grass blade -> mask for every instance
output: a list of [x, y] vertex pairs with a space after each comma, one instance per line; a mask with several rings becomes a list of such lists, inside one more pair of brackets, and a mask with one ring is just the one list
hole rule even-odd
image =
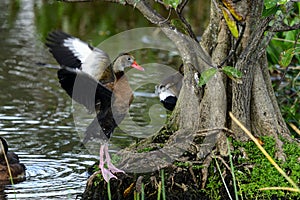
[[108, 181], [107, 184], [107, 189], [108, 199], [111, 200], [112, 199], [111, 196], [110, 183], [110, 181]]
[[145, 198], [144, 187], [144, 183], [142, 183], [141, 194], [141, 200], [144, 200]]
[[231, 156], [229, 141], [227, 137], [228, 154], [229, 154], [230, 165], [232, 177], [234, 190], [235, 195], [235, 199], [238, 200], [238, 195], [236, 183], [236, 180], [234, 172], [234, 168], [232, 158], [232, 154]]
[[[9, 162], [5, 153], [2, 155], [4, 155], [5, 161], [6, 162], [9, 175], [10, 180], [12, 187], [14, 184], [13, 179], [10, 166], [9, 163]], [[5, 150], [4, 149], [4, 147], [2, 141], [0, 141], [1, 149]], [[14, 190], [15, 199], [17, 199], [15, 189]]]
[[165, 170], [161, 169], [161, 178], [162, 186], [161, 184], [162, 194], [162, 199], [165, 200], [166, 200], [165, 187], [165, 186], [164, 182], [165, 184], [164, 179], [165, 181], [164, 175], [164, 171]]
[[159, 182], [158, 187], [157, 200], [160, 200], [161, 196], [161, 182]]
[[230, 199], [231, 200], [232, 200], [232, 198], [228, 188], [224, 179], [222, 175], [222, 173], [218, 163], [216, 159], [217, 158], [214, 158], [215, 160], [218, 171], [221, 177], [221, 179], [223, 183], [227, 193]]

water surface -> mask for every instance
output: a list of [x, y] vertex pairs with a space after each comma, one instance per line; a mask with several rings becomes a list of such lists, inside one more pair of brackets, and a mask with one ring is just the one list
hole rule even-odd
[[[10, 149], [18, 154], [22, 163], [26, 165], [27, 169], [26, 173], [27, 177], [25, 181], [11, 185], [1, 185], [0, 190], [0, 199], [74, 199], [83, 192], [88, 177], [86, 169], [98, 159], [97, 155], [92, 154], [80, 143], [80, 139], [74, 123], [72, 101], [59, 86], [56, 76], [56, 70], [37, 66], [37, 62], [55, 63], [42, 42], [42, 31], [38, 29], [36, 24], [38, 9], [42, 6], [42, 1], [24, 0], [20, 1], [0, 0], [0, 7], [0, 39], [1, 43], [0, 54], [0, 135], [8, 141]], [[149, 107], [159, 103], [153, 92], [154, 83], [144, 85], [137, 81], [133, 80], [132, 84], [141, 84], [137, 87], [135, 100], [131, 107], [130, 114], [135, 124], [130, 123], [121, 125], [131, 132], [129, 134], [118, 129], [111, 142], [110, 151], [114, 152], [125, 147], [134, 141], [147, 136], [138, 126], [146, 126], [151, 129], [149, 113]], [[156, 117], [161, 123], [167, 118], [162, 107], [158, 107]], [[139, 73], [131, 75], [138, 80], [143, 80], [147, 76], [156, 76], [148, 70], [148, 73]], [[163, 54], [159, 59], [163, 60], [167, 54]]]

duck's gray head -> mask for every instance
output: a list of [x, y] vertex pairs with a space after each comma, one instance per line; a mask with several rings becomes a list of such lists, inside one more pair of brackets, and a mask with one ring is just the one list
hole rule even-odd
[[113, 70], [115, 73], [118, 72], [123, 72], [125, 68], [130, 67], [136, 68], [137, 69], [141, 71], [144, 71], [144, 67], [143, 69], [140, 65], [138, 65], [133, 56], [127, 53], [123, 53], [118, 56], [113, 63]]

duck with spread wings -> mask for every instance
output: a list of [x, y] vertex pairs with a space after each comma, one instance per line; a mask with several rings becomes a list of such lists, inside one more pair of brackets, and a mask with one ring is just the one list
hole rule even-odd
[[[57, 73], [59, 81], [61, 86], [72, 99], [86, 107], [90, 111], [95, 111], [97, 115], [90, 125], [86, 129], [83, 142], [85, 143], [91, 140], [101, 140], [100, 153], [100, 160], [99, 167], [105, 180], [108, 181], [112, 178], [117, 178], [114, 174], [120, 172], [125, 172], [115, 167], [111, 162], [108, 150], [108, 141], [117, 125], [122, 121], [126, 114], [133, 99], [133, 94], [125, 74], [124, 69], [128, 67], [132, 67], [140, 70], [144, 70], [141, 66], [137, 64], [133, 56], [128, 53], [121, 53], [112, 63], [109, 57], [105, 52], [86, 43], [66, 33], [59, 31], [55, 31], [48, 34], [46, 45], [54, 57], [61, 67]], [[103, 167], [106, 162], [107, 168]]]

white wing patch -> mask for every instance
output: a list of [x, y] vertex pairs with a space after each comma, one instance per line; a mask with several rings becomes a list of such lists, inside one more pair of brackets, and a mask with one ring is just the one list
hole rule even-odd
[[85, 62], [87, 58], [92, 52], [91, 48], [88, 45], [88, 44], [82, 41], [77, 38], [69, 38], [65, 40], [64, 41], [64, 46], [69, 48], [75, 56], [83, 63]]
[[81, 70], [86, 73], [93, 77], [97, 80], [99, 80], [103, 73], [106, 68], [110, 65], [110, 61], [108, 55], [103, 51], [99, 49], [95, 48], [91, 49], [91, 47], [86, 43], [77, 38], [72, 37], [64, 40], [64, 46], [66, 47], [80, 60], [82, 64], [81, 66]]
[[175, 98], [175, 95], [167, 89], [166, 90], [160, 91], [159, 96], [160, 100], [163, 101], [168, 97], [170, 96], [174, 96]]

